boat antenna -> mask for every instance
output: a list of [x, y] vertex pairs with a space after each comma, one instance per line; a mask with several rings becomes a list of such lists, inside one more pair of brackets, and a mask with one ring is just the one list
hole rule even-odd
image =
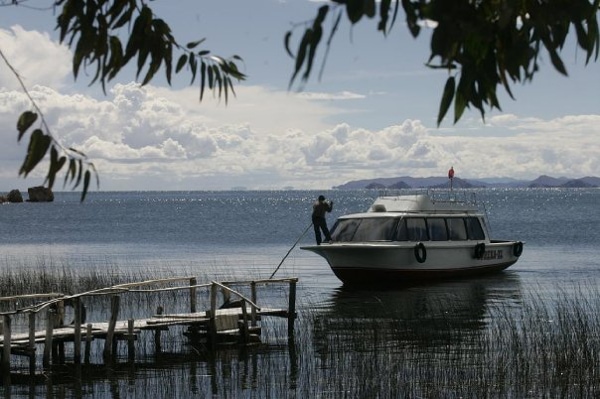
[[288, 251], [285, 256], [284, 256], [275, 270], [268, 279], [272, 279], [279, 269], [285, 260], [289, 255], [291, 252], [313, 224], [312, 225], [312, 221], [306, 228], [304, 231]]

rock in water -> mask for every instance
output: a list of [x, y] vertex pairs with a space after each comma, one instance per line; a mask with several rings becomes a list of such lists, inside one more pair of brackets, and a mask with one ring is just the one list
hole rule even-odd
[[18, 189], [12, 189], [8, 194], [6, 198], [8, 202], [15, 203], [19, 203], [23, 202], [23, 198], [22, 195]]
[[36, 187], [28, 188], [29, 202], [51, 202], [55, 199], [51, 189], [43, 186], [38, 186]]

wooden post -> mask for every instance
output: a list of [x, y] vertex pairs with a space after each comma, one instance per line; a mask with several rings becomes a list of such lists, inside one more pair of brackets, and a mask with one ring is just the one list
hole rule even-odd
[[191, 285], [190, 292], [190, 311], [191, 313], [195, 313], [197, 308], [197, 302], [196, 293], [197, 289], [196, 289], [195, 285], [197, 285], [197, 279], [195, 278], [191, 278], [190, 281], [190, 287]]
[[240, 333], [242, 340], [243, 343], [246, 344], [249, 342], [249, 338], [248, 319], [247, 310], [246, 305], [247, 307], [246, 301], [242, 299], [241, 302], [242, 316], [242, 320], [240, 329]]
[[[158, 353], [161, 351], [161, 328], [158, 328], [154, 330], [155, 345], [155, 352]], [[164, 309], [162, 306], [158, 306], [156, 313], [157, 315], [161, 315], [164, 313]]]
[[155, 335], [154, 333], [155, 339], [155, 352], [157, 353], [161, 352], [161, 328], [157, 328], [156, 330], [155, 328]]
[[[194, 286], [197, 285], [197, 278], [190, 278], [190, 313], [197, 313], [197, 288]], [[195, 340], [197, 339], [198, 328], [196, 325], [192, 324], [188, 326], [188, 330], [190, 339]]]
[[210, 299], [210, 308], [209, 335], [212, 347], [216, 345], [217, 334], [216, 319], [216, 305], [217, 291], [218, 287], [214, 282], [211, 286]]
[[35, 334], [36, 328], [35, 324], [36, 318], [36, 313], [32, 312], [30, 312], [28, 317], [29, 321], [29, 339], [28, 348], [31, 352], [35, 350]]
[[3, 327], [4, 339], [3, 343], [2, 364], [3, 374], [9, 373], [10, 366], [11, 344], [11, 320], [10, 315], [3, 315]]
[[57, 303], [57, 312], [55, 318], [55, 327], [59, 327], [63, 325], [64, 325], [65, 307], [64, 301], [62, 300], [58, 302]]
[[54, 311], [49, 308], [46, 312], [46, 330], [44, 347], [43, 362], [43, 366], [45, 367], [49, 366], [50, 362], [50, 357], [52, 352], [53, 342], [54, 313]]
[[128, 343], [128, 360], [133, 363], [135, 356], [135, 346], [134, 323], [134, 319], [128, 319], [128, 337], [127, 335]]
[[90, 361], [91, 346], [92, 338], [92, 324], [88, 323], [86, 327], [86, 345], [84, 357], [84, 361], [87, 365]]
[[[57, 328], [64, 326], [65, 309], [65, 305], [64, 300], [60, 300], [62, 301], [57, 302], [57, 310], [54, 316], [54, 327]], [[53, 356], [58, 363], [64, 363], [65, 358], [64, 341], [60, 340], [54, 344], [53, 351]]]
[[[224, 304], [229, 303], [231, 300], [231, 291], [230, 291], [227, 289], [222, 287], [221, 290], [223, 301]], [[226, 284], [223, 285], [227, 286]]]
[[108, 329], [106, 337], [103, 355], [105, 359], [110, 358], [114, 355], [113, 350], [113, 346], [114, 332], [118, 316], [119, 309], [120, 297], [116, 295], [111, 297], [111, 312]]
[[74, 363], [77, 364], [81, 363], [81, 338], [82, 334], [81, 333], [82, 314], [81, 309], [81, 297], [77, 297], [73, 298], [74, 318]]
[[290, 280], [289, 294], [288, 317], [288, 337], [292, 337], [294, 333], [294, 325], [296, 314], [296, 308], [295, 304], [296, 298], [296, 279]]
[[[257, 299], [256, 282], [252, 281], [251, 284], [251, 299], [254, 304], [258, 304]], [[256, 308], [252, 305], [251, 312], [251, 324], [254, 328], [257, 324], [257, 319]]]
[[35, 374], [36, 355], [35, 338], [35, 327], [36, 313], [32, 312], [29, 315], [29, 341], [28, 346], [30, 365], [30, 373], [31, 375]]

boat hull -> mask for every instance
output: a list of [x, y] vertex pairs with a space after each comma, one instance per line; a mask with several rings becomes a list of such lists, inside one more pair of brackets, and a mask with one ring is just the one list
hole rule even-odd
[[362, 284], [367, 283], [394, 284], [426, 280], [442, 280], [498, 272], [509, 267], [518, 260], [514, 250], [517, 243], [513, 241], [497, 241], [485, 244], [485, 249], [475, 247], [480, 243], [474, 242], [470, 243], [436, 242], [423, 243], [424, 249], [416, 247], [418, 243], [338, 243], [304, 247], [302, 248], [318, 254], [326, 259], [335, 275], [346, 284]]

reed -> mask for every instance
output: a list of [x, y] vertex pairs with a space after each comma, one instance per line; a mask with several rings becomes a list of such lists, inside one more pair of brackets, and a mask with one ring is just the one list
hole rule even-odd
[[[444, 310], [433, 314], [376, 305], [361, 312], [346, 312], [300, 297], [295, 333], [289, 340], [285, 321], [266, 318], [261, 344], [253, 347], [236, 347], [215, 353], [190, 346], [178, 330], [165, 334], [163, 353], [154, 355], [152, 337], [143, 335], [136, 343], [136, 365], [128, 365], [125, 347], [121, 347], [111, 375], [99, 369], [81, 376], [78, 393], [109, 388], [136, 398], [150, 391], [158, 397], [288, 397], [355, 398], [439, 397], [452, 398], [558, 397], [581, 398], [594, 397], [600, 390], [600, 297], [596, 287], [568, 287], [551, 296], [541, 288], [515, 301], [491, 301], [484, 310], [474, 308], [466, 311], [475, 317], [464, 317], [449, 303], [431, 304]], [[47, 291], [83, 291], [126, 282], [168, 276], [153, 269], [123, 272], [116, 266], [108, 268], [109, 272], [77, 271], [68, 268], [44, 266], [36, 269], [0, 269], [0, 296]], [[122, 307], [124, 316], [150, 312], [157, 302], [166, 307], [188, 306], [185, 295], [161, 293], [155, 296], [127, 294], [123, 296]], [[46, 395], [58, 385], [64, 390], [74, 389], [72, 381], [61, 383], [58, 371], [54, 387], [49, 384], [36, 386], [36, 394]], [[267, 302], [285, 301], [285, 293], [276, 290], [268, 294]], [[101, 301], [89, 305], [95, 315], [106, 311], [107, 304]]]

